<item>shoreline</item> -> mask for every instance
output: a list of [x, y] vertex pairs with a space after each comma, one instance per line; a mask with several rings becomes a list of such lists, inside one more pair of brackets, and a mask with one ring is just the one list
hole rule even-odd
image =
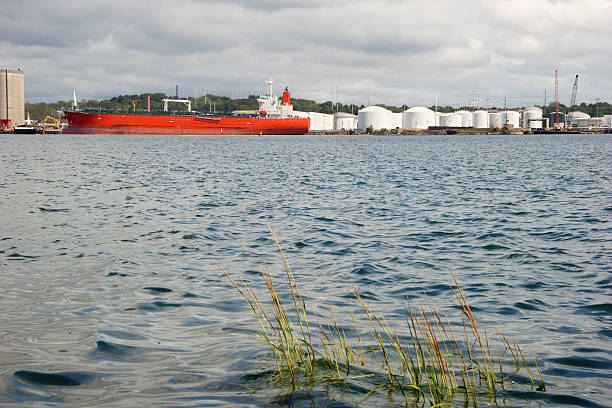
[[543, 134], [612, 134], [612, 128], [600, 129], [575, 129], [564, 131], [541, 129], [536, 130], [516, 129], [509, 130], [492, 128], [481, 129], [467, 128], [441, 128], [422, 129], [405, 129], [383, 130], [375, 131], [371, 133], [357, 130], [323, 131], [316, 131], [307, 133], [306, 135], [315, 136], [332, 136], [341, 135], [354, 136], [385, 135], [505, 135], [520, 135]]

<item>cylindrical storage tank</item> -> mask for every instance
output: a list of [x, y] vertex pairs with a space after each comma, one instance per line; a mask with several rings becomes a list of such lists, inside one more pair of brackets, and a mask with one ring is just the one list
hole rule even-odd
[[492, 128], [500, 128], [502, 127], [501, 114], [500, 112], [489, 112], [489, 126]]
[[489, 114], [485, 111], [481, 110], [480, 110], [473, 112], [472, 116], [473, 120], [473, 127], [481, 129], [485, 128], [489, 128]]
[[502, 128], [503, 127], [519, 128], [520, 126], [520, 116], [519, 112], [513, 111], [505, 111], [501, 113], [501, 118], [500, 116]]
[[308, 116], [310, 119], [310, 131], [317, 131], [334, 130], [334, 117], [333, 115], [316, 112], [308, 112]]
[[461, 116], [461, 127], [473, 127], [473, 116], [472, 112], [461, 110], [462, 111], [458, 111], [455, 113]]
[[427, 129], [430, 127], [436, 126], [435, 112], [427, 108], [421, 107], [413, 107], [403, 112], [403, 129]]
[[[556, 115], [555, 111], [550, 113], [545, 116], [550, 119], [549, 120], [549, 127], [554, 128], [555, 126], [556, 119]], [[562, 127], [565, 122], [565, 113], [559, 112], [559, 122]]]
[[435, 112], [435, 126], [440, 126], [440, 117], [444, 114], [440, 112], [439, 112]]
[[397, 113], [391, 112], [390, 119], [391, 117], [391, 129], [402, 128], [403, 124], [403, 116], [401, 112]]
[[334, 130], [352, 130], [356, 129], [357, 125], [357, 116], [347, 113], [341, 112], [337, 112], [339, 113], [334, 114]]
[[24, 83], [24, 72], [20, 70], [2, 69], [0, 72], [0, 119], [10, 119], [13, 126], [25, 124]]
[[461, 127], [461, 123], [462, 118], [461, 115], [454, 113], [445, 113], [440, 116], [440, 127]]
[[541, 119], [543, 112], [541, 108], [534, 106], [527, 108], [523, 111], [522, 118], [522, 127], [526, 129], [531, 128], [531, 126], [541, 126], [542, 121], [535, 121], [532, 119]]
[[543, 123], [542, 119], [543, 117], [543, 113], [541, 109], [529, 109], [524, 112], [524, 119], [523, 128], [532, 129], [539, 129], [543, 128]]
[[363, 109], [359, 110], [358, 115], [358, 129], [364, 131], [371, 126], [375, 130], [390, 129], [392, 124], [391, 121], [391, 112], [384, 108], [377, 106], [370, 106]]
[[589, 119], [591, 116], [589, 114], [579, 111], [574, 111], [567, 114], [567, 120], [568, 122], [575, 119]]

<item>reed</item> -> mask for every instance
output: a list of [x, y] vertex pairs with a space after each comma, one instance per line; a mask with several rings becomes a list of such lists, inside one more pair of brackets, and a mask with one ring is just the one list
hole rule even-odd
[[[358, 320], [352, 312], [350, 325], [346, 326], [340, 322], [331, 305], [327, 307], [329, 314], [324, 317], [309, 311], [280, 244], [274, 233], [270, 231], [282, 257], [282, 268], [288, 290], [284, 297], [280, 295], [268, 265], [262, 273], [267, 292], [264, 301], [245, 280], [235, 281], [219, 264], [219, 267], [249, 306], [258, 323], [260, 336], [269, 347], [275, 363], [277, 381], [289, 384], [295, 390], [320, 382], [331, 384], [367, 377], [372, 379], [371, 390], [361, 398], [366, 399], [384, 391], [401, 395], [407, 405], [425, 402], [434, 407], [458, 404], [476, 407], [485, 396], [492, 402], [505, 393], [505, 383], [525, 369], [533, 387], [535, 383], [526, 359], [516, 340], [510, 342], [497, 327], [497, 344], [490, 341], [486, 329], [481, 329], [457, 280], [452, 274], [452, 289], [462, 314], [461, 323], [455, 322], [455, 327], [463, 330], [463, 340], [459, 340], [447, 316], [439, 313], [426, 295], [426, 306], [413, 306], [407, 299], [405, 306], [405, 327], [399, 327], [405, 336], [398, 334], [398, 329], [383, 316], [375, 313], [355, 288], [356, 305], [363, 313], [361, 321], [367, 324], [367, 330], [359, 327]], [[537, 391], [547, 390], [537, 363], [536, 367], [540, 380]], [[364, 346], [366, 332], [371, 336], [373, 346]], [[356, 339], [348, 336], [345, 330], [354, 326]], [[497, 345], [502, 350], [495, 353], [491, 349]], [[504, 370], [508, 356], [512, 364]], [[355, 371], [366, 374], [350, 376]], [[312, 329], [308, 319], [316, 322]], [[283, 303], [282, 298], [290, 300]]]

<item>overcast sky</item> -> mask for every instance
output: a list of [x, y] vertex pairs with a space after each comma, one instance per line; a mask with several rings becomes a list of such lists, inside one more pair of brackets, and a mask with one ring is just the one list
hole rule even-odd
[[118, 95], [160, 92], [172, 95], [178, 83], [180, 96], [212, 94], [241, 97], [265, 91], [264, 79], [274, 78], [277, 94], [287, 85], [294, 97], [312, 99], [321, 102], [331, 99], [332, 89], [338, 87], [340, 102], [349, 104], [433, 105], [436, 91], [440, 105], [466, 105], [474, 92], [481, 106], [502, 106], [506, 96], [509, 107], [544, 103], [544, 90], [548, 90], [548, 102], [554, 100], [554, 71], [558, 68], [560, 103], [569, 103], [575, 74], [579, 74], [578, 101], [592, 103], [598, 98], [612, 103], [612, 0], [431, 0], [427, 1], [375, 0], [242, 0], [230, 1], [180, 0], [97, 0], [2, 0], [0, 19], [0, 68], [24, 69], [27, 102], [70, 100], [74, 88], [79, 99], [102, 99]]

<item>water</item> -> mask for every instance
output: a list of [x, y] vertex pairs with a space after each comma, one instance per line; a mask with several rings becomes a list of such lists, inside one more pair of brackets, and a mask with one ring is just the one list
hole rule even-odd
[[[280, 258], [265, 223], [274, 228], [312, 310], [324, 313], [329, 301], [341, 318], [359, 309], [350, 292], [357, 286], [373, 309], [401, 325], [405, 297], [421, 302], [424, 291], [442, 312], [455, 313], [453, 292], [448, 289], [451, 270], [462, 284], [481, 325], [517, 338], [528, 358], [537, 360], [547, 383], [547, 393], [537, 393], [524, 384], [498, 403], [503, 406], [610, 406], [612, 369], [611, 180], [612, 139], [607, 135], [515, 136], [267, 137], [0, 136], [0, 310], [0, 406], [352, 406], [367, 392], [353, 383], [290, 392], [285, 388], [265, 382], [266, 373], [274, 369], [265, 345], [256, 340], [257, 323], [215, 262], [236, 277], [246, 277], [257, 289], [264, 287], [258, 275], [268, 263], [278, 275]], [[358, 406], [393, 405], [384, 395], [361, 402]]]

